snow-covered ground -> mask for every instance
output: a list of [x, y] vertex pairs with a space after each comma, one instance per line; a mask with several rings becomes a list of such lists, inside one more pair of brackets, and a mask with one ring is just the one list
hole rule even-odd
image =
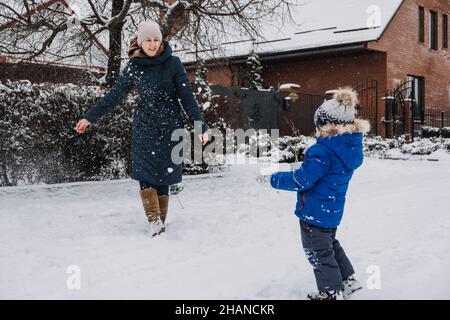
[[[185, 190], [171, 199], [168, 232], [159, 238], [150, 238], [145, 234], [146, 224], [140, 201], [137, 182], [129, 180], [107, 182], [7, 188], [0, 188], [0, 299], [69, 299], [304, 299], [307, 292], [315, 289], [313, 274], [301, 248], [298, 223], [294, 215], [295, 193], [274, 191], [267, 184], [256, 182], [260, 165], [234, 165], [224, 176], [185, 178]], [[344, 219], [338, 231], [338, 237], [354, 265], [361, 282], [369, 286], [354, 299], [450, 299], [450, 158], [441, 157], [440, 161], [394, 160], [365, 159], [365, 163], [355, 174], [350, 186]], [[75, 276], [68, 267], [74, 265], [80, 268], [80, 290], [69, 290], [66, 283]], [[375, 289], [378, 280], [381, 288]]]

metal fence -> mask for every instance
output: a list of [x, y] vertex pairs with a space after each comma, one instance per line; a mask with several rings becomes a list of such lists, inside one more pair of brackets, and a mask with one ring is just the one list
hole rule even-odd
[[420, 124], [423, 126], [427, 126], [441, 129], [444, 127], [450, 127], [450, 109], [445, 110], [435, 109], [426, 109], [424, 110], [422, 119], [420, 120]]
[[241, 128], [245, 130], [250, 128], [257, 129], [279, 129], [281, 135], [291, 135], [295, 134], [308, 135], [312, 134], [315, 129], [313, 119], [314, 114], [316, 110], [324, 101], [326, 95], [318, 95], [301, 93], [290, 96], [286, 93], [269, 90], [262, 91], [239, 88], [230, 88], [219, 86], [211, 86], [215, 100], [218, 105], [220, 116], [234, 129]]
[[[331, 97], [324, 94], [292, 93], [279, 92], [267, 90], [262, 91], [258, 90], [251, 90], [239, 88], [231, 88], [220, 86], [211, 86], [216, 102], [219, 106], [219, 114], [234, 129], [240, 128], [245, 129], [252, 128], [257, 129], [280, 129], [280, 135], [310, 135], [315, 132], [315, 128], [313, 119], [315, 111], [326, 99]], [[378, 134], [378, 82], [375, 80], [368, 80], [359, 82], [353, 86], [358, 93], [360, 102], [358, 110], [359, 116], [370, 121], [372, 126], [372, 133]]]

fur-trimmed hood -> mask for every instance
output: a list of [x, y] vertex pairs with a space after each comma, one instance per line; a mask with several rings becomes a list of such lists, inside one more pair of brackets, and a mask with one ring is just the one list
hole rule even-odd
[[352, 170], [354, 170], [362, 164], [363, 158], [363, 146], [362, 142], [364, 133], [368, 132], [370, 128], [370, 123], [366, 120], [356, 119], [354, 123], [345, 125], [337, 125], [331, 124], [321, 127], [317, 139], [317, 143], [331, 152], [335, 157], [339, 158], [346, 167]]
[[328, 137], [346, 134], [359, 133], [365, 134], [370, 131], [370, 123], [368, 120], [360, 119], [355, 119], [354, 123], [344, 125], [342, 124], [328, 124], [321, 127], [316, 131], [316, 137]]

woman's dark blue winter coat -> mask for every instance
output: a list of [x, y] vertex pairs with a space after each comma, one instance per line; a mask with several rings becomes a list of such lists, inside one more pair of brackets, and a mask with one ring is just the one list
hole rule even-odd
[[[271, 180], [272, 187], [284, 190], [297, 191], [297, 202], [295, 213], [299, 219], [316, 226], [324, 228], [335, 228], [340, 224], [343, 214], [347, 190], [354, 171], [363, 163], [363, 148], [362, 143], [363, 133], [355, 132], [331, 136], [317, 137], [317, 143], [306, 151], [304, 160], [300, 168], [293, 172], [279, 172], [272, 175]], [[366, 120], [358, 120], [361, 126], [369, 126]], [[357, 123], [354, 128], [358, 128]]]
[[98, 121], [101, 117], [110, 112], [127, 97], [128, 93], [135, 87], [139, 94], [139, 101], [133, 113], [132, 136], [132, 178], [138, 180], [157, 185], [170, 185], [180, 182], [182, 178], [182, 168], [180, 163], [173, 163], [171, 156], [173, 147], [177, 145], [180, 141], [170, 141], [173, 131], [184, 127], [182, 113], [182, 108], [185, 110], [191, 121], [202, 121], [202, 132], [206, 131], [207, 127], [196, 100], [184, 68], [179, 58], [172, 55], [172, 49], [168, 43], [164, 41], [164, 50], [161, 55], [154, 58], [131, 58], [111, 90], [92, 108], [83, 116], [92, 123]]

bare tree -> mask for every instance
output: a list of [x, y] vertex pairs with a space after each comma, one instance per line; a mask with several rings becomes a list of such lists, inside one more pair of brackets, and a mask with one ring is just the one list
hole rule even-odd
[[[232, 35], [254, 39], [261, 37], [261, 25], [270, 21], [282, 22], [291, 20], [291, 10], [296, 1], [292, 0], [104, 0], [26, 0], [5, 0], [0, 2], [0, 51], [8, 55], [15, 55], [23, 59], [32, 60], [44, 55], [51, 58], [51, 62], [61, 61], [70, 57], [85, 57], [90, 54], [94, 59], [93, 46], [108, 57], [107, 83], [112, 84], [119, 74], [122, 54], [131, 39], [129, 35], [134, 35], [138, 23], [145, 19], [153, 19], [159, 21], [165, 40], [174, 39], [184, 47], [195, 48], [196, 52], [207, 51], [214, 55], [214, 50], [218, 48], [225, 35], [229, 37]], [[84, 4], [82, 17], [75, 17], [70, 5], [77, 5]], [[109, 39], [109, 47], [107, 50], [97, 38]], [[72, 24], [78, 28], [71, 28]]]

